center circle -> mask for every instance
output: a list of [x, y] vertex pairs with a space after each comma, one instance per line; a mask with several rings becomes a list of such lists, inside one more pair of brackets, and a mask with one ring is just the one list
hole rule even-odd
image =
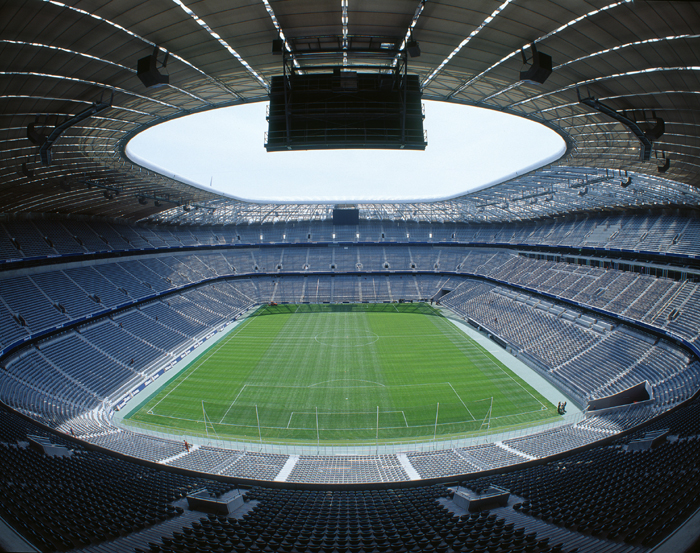
[[314, 337], [318, 343], [331, 347], [340, 348], [351, 348], [360, 347], [374, 343], [380, 339], [378, 335], [371, 331], [365, 330], [361, 330], [341, 331], [333, 330], [320, 333]]

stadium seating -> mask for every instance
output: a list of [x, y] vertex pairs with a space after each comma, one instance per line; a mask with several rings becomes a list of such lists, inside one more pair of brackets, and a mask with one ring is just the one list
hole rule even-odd
[[[49, 364], [43, 374], [56, 376], [32, 381], [20, 362], [9, 363], [7, 369], [15, 378], [3, 391], [7, 403], [47, 421], [56, 421], [64, 431], [71, 425], [90, 441], [133, 456], [162, 461], [171, 455], [155, 453], [163, 447], [161, 438], [127, 436], [113, 430], [108, 421], [102, 429], [86, 422], [79, 415], [107, 398], [112, 402], [128, 385], [135, 386], [159, 368], [158, 360], [165, 361], [225, 320], [221, 300], [229, 300], [227, 308], [242, 309], [246, 304], [236, 304], [222, 290], [236, 290], [235, 281], [205, 285], [199, 289], [129, 310], [98, 325], [88, 325], [74, 334], [65, 334], [60, 340], [50, 339], [31, 358], [46, 359]], [[469, 315], [527, 352], [557, 351], [555, 358], [542, 355], [541, 364], [561, 386], [574, 391], [581, 402], [647, 380], [653, 388], [660, 387], [657, 403], [671, 405], [689, 397], [697, 387], [697, 364], [689, 365], [690, 359], [670, 343], [638, 340], [625, 329], [593, 330], [550, 312], [555, 306], [549, 303], [547, 312], [528, 304], [526, 298], [490, 284], [458, 277], [459, 285], [443, 300], [457, 312], [468, 308]], [[540, 457], [600, 439], [600, 433], [586, 431], [585, 422], [577, 427], [521, 439], [506, 449], [502, 447], [480, 448], [478, 457], [457, 452], [415, 456], [418, 471], [423, 477], [471, 472], [522, 462], [529, 457]], [[392, 456], [397, 470], [376, 470], [376, 461], [346, 463], [344, 470], [321, 469], [323, 461], [302, 459], [294, 468], [289, 481], [386, 481], [407, 479], [396, 458]], [[317, 301], [356, 301], [364, 283], [375, 277], [348, 277], [315, 277]], [[446, 280], [443, 276], [382, 276], [386, 291], [399, 289], [401, 297], [419, 300], [426, 288], [432, 296]], [[288, 457], [283, 455], [266, 473], [259, 463], [252, 463], [253, 472], [241, 471], [234, 461], [241, 455], [235, 450], [222, 450], [217, 452], [217, 473], [273, 479]], [[50, 402], [51, 409], [38, 409], [35, 403], [30, 411], [17, 393], [18, 383], [33, 386], [48, 397], [68, 400], [56, 418], [55, 401]], [[304, 277], [279, 279], [275, 289], [281, 297], [297, 297]], [[206, 450], [199, 450], [172, 461], [174, 466], [193, 467]], [[628, 344], [634, 347], [627, 362], [618, 355]], [[119, 345], [130, 343], [130, 351], [143, 352], [142, 357], [124, 353]], [[80, 372], [91, 358], [100, 371]], [[256, 281], [257, 293], [267, 297], [271, 289]], [[430, 461], [446, 455], [454, 459], [448, 463]], [[554, 336], [558, 342], [556, 350], [545, 347]], [[556, 434], [565, 437], [556, 447], [552, 436]], [[638, 422], [655, 414], [650, 408]], [[568, 310], [569, 316], [580, 319], [580, 313]], [[179, 451], [180, 444], [172, 441], [170, 446]], [[636, 357], [643, 357], [643, 362], [635, 362]], [[523, 451], [525, 457], [511, 451]], [[497, 328], [491, 322], [498, 318]], [[624, 427], [611, 425], [618, 431]], [[324, 289], [327, 296], [318, 296]]]
[[[699, 479], [694, 468], [700, 452], [697, 446], [698, 402], [693, 403], [625, 438], [556, 461], [506, 473], [462, 480], [460, 488], [437, 485], [395, 489], [316, 491], [272, 488], [263, 486], [244, 487], [244, 507], [228, 516], [210, 515], [190, 510], [183, 500], [186, 494], [203, 489], [220, 498], [234, 489], [234, 485], [142, 466], [79, 446], [0, 409], [0, 473], [4, 482], [21, 483], [12, 495], [0, 498], [0, 514], [34, 545], [45, 551], [85, 548], [89, 551], [118, 551], [126, 548], [156, 551], [237, 550], [307, 550], [311, 551], [380, 550], [459, 551], [463, 550], [540, 551], [628, 551], [629, 545], [653, 546], [676, 525], [676, 520], [697, 508]], [[495, 483], [514, 494], [508, 506], [469, 514], [451, 500], [465, 488], [479, 493]], [[669, 432], [662, 444], [646, 451], [628, 451], [630, 441], [660, 428]], [[37, 435], [66, 450], [66, 456], [47, 456], [32, 449], [27, 440]], [[475, 460], [479, 455], [474, 447], [462, 454]], [[677, 486], [677, 476], [688, 473], [684, 486]]]
[[[148, 250], [187, 246], [223, 246], [229, 244], [303, 244], [324, 242], [431, 243], [437, 244], [446, 242], [468, 244], [516, 245], [540, 245], [673, 254], [700, 255], [700, 225], [694, 217], [675, 215], [657, 216], [648, 214], [615, 214], [608, 216], [589, 215], [584, 218], [553, 222], [472, 226], [468, 225], [411, 223], [385, 223], [362, 222], [355, 227], [334, 227], [328, 223], [264, 225], [260, 227], [226, 227], [215, 231], [204, 229], [171, 229], [160, 227], [131, 226], [105, 222], [42, 219], [4, 222], [0, 234], [0, 260], [6, 260], [120, 250]], [[269, 271], [282, 260], [282, 251], [278, 250], [279, 256], [271, 253], [259, 259]]]
[[[68, 443], [0, 408], [0, 471], [4, 489], [12, 487], [13, 493], [0, 498], [0, 515], [41, 551], [63, 551], [103, 542], [140, 531], [182, 514], [183, 509], [171, 503], [204, 486], [209, 490], [222, 492], [232, 489], [232, 485], [160, 471], [120, 460], [110, 455], [87, 450], [73, 443]], [[30, 447], [28, 440], [35, 436], [42, 436], [67, 450], [66, 455], [45, 455]]]
[[[296, 247], [284, 262], [285, 250], [276, 248], [264, 252], [243, 248], [230, 251], [169, 254], [129, 261], [101, 262], [89, 267], [49, 270], [30, 276], [5, 278], [2, 295], [11, 315], [5, 318], [9, 336], [21, 336], [55, 326], [102, 309], [140, 300], [176, 287], [228, 275], [258, 274], [269, 265], [310, 275], [284, 278], [262, 277], [211, 284], [154, 301], [112, 316], [114, 322], [104, 329], [116, 332], [114, 341], [95, 328], [79, 332], [83, 342], [70, 338], [65, 343], [73, 356], [76, 346], [85, 343], [85, 359], [103, 353], [108, 357], [104, 367], [113, 367], [109, 388], [96, 384], [103, 377], [93, 375], [78, 383], [102, 400], [124, 386], [136, 372], [142, 380], [157, 369], [158, 351], [165, 353], [184, 349], [226, 321], [231, 309], [239, 311], [254, 304], [272, 301], [293, 302], [386, 301], [427, 299], [449, 286], [450, 293], [442, 299], [445, 304], [471, 318], [542, 363], [548, 373], [583, 404], [588, 398], [613, 393], [644, 379], [660, 383], [659, 395], [668, 405], [686, 398], [695, 387], [695, 372], [687, 370], [689, 360], [682, 355], [663, 356], [663, 341], [657, 345], [619, 334], [622, 329], [591, 324], [581, 312], [504, 288], [456, 276], [430, 275], [391, 275], [391, 270], [411, 270], [417, 259], [423, 267], [439, 267], [441, 271], [482, 275], [539, 292], [547, 292], [615, 313], [616, 306], [639, 319], [696, 340], [695, 284], [688, 281], [682, 283], [619, 271], [534, 259], [503, 250], [394, 244], [380, 246]], [[648, 313], [664, 298], [669, 299], [661, 312], [675, 313], [673, 320]], [[332, 268], [339, 277], [312, 276], [313, 267]], [[114, 346], [122, 342], [143, 356], [120, 354]], [[114, 228], [105, 224], [97, 229], [114, 240]], [[628, 357], [607, 361], [630, 345]], [[363, 276], [342, 276], [343, 271], [357, 271], [359, 266]], [[48, 346], [50, 355], [57, 357], [56, 344]], [[60, 373], [75, 379], [70, 366]], [[28, 289], [32, 291], [30, 303], [22, 300]], [[626, 301], [634, 296], [638, 299], [630, 305]]]
[[[617, 440], [608, 445], [572, 455], [561, 460], [518, 471], [465, 481], [461, 484], [476, 491], [493, 484], [504, 487], [524, 500], [513, 507], [529, 516], [579, 532], [646, 546], [654, 546], [673, 524], [673, 517], [682, 517], [694, 511], [700, 503], [700, 479], [694, 467], [700, 450], [700, 443], [697, 439], [700, 402], [694, 400], [691, 404], [628, 436]], [[635, 451], [630, 448], [630, 443], [644, 435], [659, 429], [669, 430], [668, 434], [661, 444], [647, 450]]]
[[[108, 553], [691, 553], [700, 547], [700, 272], [699, 2], [639, 0], [280, 2], [3, 1], [0, 209], [0, 551]], [[232, 137], [267, 147], [277, 115], [263, 112], [273, 82], [284, 82], [286, 124], [299, 115], [314, 128], [314, 149], [354, 136], [348, 152], [267, 153], [262, 161], [227, 144]], [[402, 151], [363, 152], [395, 115], [418, 92], [427, 103], [412, 114], [425, 121], [426, 152], [406, 152], [406, 124], [393, 120]], [[179, 168], [139, 150], [139, 141], [176, 156], [177, 124], [214, 116], [198, 145], [179, 157]], [[297, 111], [315, 71], [326, 74], [331, 87]], [[522, 119], [505, 133], [481, 124], [477, 113]], [[246, 111], [273, 125], [266, 133], [224, 117]], [[373, 396], [420, 403], [383, 409]], [[315, 379], [310, 363], [337, 373]], [[415, 323], [411, 349], [400, 326]], [[488, 134], [512, 141], [513, 147], [495, 147]], [[227, 164], [223, 176], [206, 156]], [[408, 80], [421, 86], [402, 95]]]
[[[700, 361], [676, 340], [697, 343], [700, 331], [697, 283], [569, 262], [517, 250], [518, 244], [617, 249], [673, 254], [691, 252], [698, 225], [679, 216], [616, 215], [537, 225], [477, 227], [454, 225], [370, 224], [339, 232], [330, 224], [233, 228], [215, 230], [150, 228], [106, 222], [53, 220], [4, 222], [0, 248], [9, 270], [23, 259], [65, 255], [65, 262], [0, 276], [0, 319], [3, 348], [15, 344], [13, 354], [2, 359], [1, 401], [17, 411], [95, 446], [163, 466], [251, 480], [280, 480], [291, 484], [358, 485], [474, 475], [464, 483], [477, 491], [488, 483], [479, 474], [588, 447], [661, 416], [650, 428], [690, 424], [695, 402], [663, 417], [663, 412], [689, 400], [699, 388]], [[181, 440], [126, 430], [112, 424], [111, 406], [158, 376], [178, 358], [238, 314], [260, 303], [417, 301], [441, 296], [441, 304], [498, 338], [579, 404], [647, 381], [654, 401], [583, 418], [578, 422], [493, 443], [375, 455], [299, 455], [230, 449], [203, 440], [184, 452]], [[491, 477], [488, 482], [503, 485], [522, 498], [520, 508], [492, 519], [540, 525], [539, 536], [557, 535], [558, 527], [573, 528], [585, 549], [593, 551], [601, 536], [609, 543], [654, 544], [673, 527], [672, 514], [694, 508], [691, 493], [677, 494], [654, 520], [642, 512], [647, 504], [633, 494], [627, 509], [641, 514], [619, 522], [611, 510], [593, 519], [595, 507], [555, 505], [545, 486], [533, 487], [543, 473], [553, 488], [576, 499], [588, 480], [558, 481], [548, 467], [559, 467], [553, 462]], [[179, 513], [171, 503], [121, 522], [118, 506], [110, 523], [96, 520], [62, 534], [56, 526], [43, 530], [21, 516], [31, 502], [26, 494], [2, 504], [3, 513], [31, 541], [48, 550], [82, 547], [112, 539], [123, 540]], [[594, 469], [609, 464], [623, 475], [630, 465], [610, 456], [647, 430], [566, 458], [573, 468], [581, 457]], [[24, 443], [30, 424], [3, 410], [2, 416], [22, 433], [0, 444], [4, 463], [43, 463]], [[152, 534], [158, 550], [188, 550], [197, 531], [194, 513], [183, 512], [179, 528]], [[638, 459], [661, 470], [671, 453], [698, 458], [690, 430]], [[210, 548], [264, 547], [257, 532], [237, 541], [205, 531]], [[278, 506], [296, 494], [258, 487], [246, 494], [249, 503], [271, 499]], [[452, 532], [451, 542], [437, 530], [431, 546], [443, 551], [474, 538], [473, 532]], [[70, 459], [113, 459], [68, 443], [74, 452]], [[231, 486], [200, 479], [186, 489], [202, 485], [221, 494]], [[89, 263], [71, 264], [76, 255], [101, 254]], [[301, 533], [268, 538], [293, 545]], [[608, 493], [629, 491], [612, 476]], [[47, 336], [18, 347], [17, 340], [49, 332]], [[149, 253], [112, 258], [113, 250]], [[534, 542], [513, 536], [514, 550]], [[318, 550], [331, 550], [331, 540], [319, 539]], [[274, 247], [252, 248], [245, 245], [278, 242]], [[453, 492], [437, 487], [444, 503]], [[655, 334], [634, 326], [635, 321], [657, 330]], [[511, 474], [523, 475], [520, 487], [515, 486]], [[44, 429], [31, 427], [33, 434], [48, 435]], [[16, 247], [34, 240], [42, 240], [32, 247]], [[595, 497], [605, 502], [607, 490]]]
[[[171, 460], [167, 448], [177, 451], [180, 443], [118, 431], [109, 423], [109, 405], [172, 363], [174, 358], [245, 309], [265, 302], [373, 302], [428, 299], [443, 293], [442, 303], [502, 339], [532, 362], [532, 366], [581, 404], [647, 380], [654, 392], [654, 405], [636, 414], [637, 424], [690, 397], [698, 387], [698, 362], [672, 342], [642, 333], [609, 317], [590, 314], [562, 301], [569, 300], [631, 318], [692, 341], [698, 339], [696, 284], [617, 270], [540, 259], [509, 249], [439, 245], [442, 240], [492, 244], [552, 241], [582, 244], [586, 236], [599, 247], [603, 233], [624, 226], [648, 233], [647, 218], [618, 216], [601, 221], [590, 219], [529, 230], [511, 227], [471, 229], [381, 225], [361, 230], [367, 239], [371, 232], [379, 232], [378, 245], [332, 245], [333, 226], [315, 225], [286, 231], [286, 241], [296, 241], [300, 247], [257, 249], [238, 246], [234, 249], [172, 252], [172, 245], [222, 245], [278, 236], [277, 229], [225, 229], [218, 233], [179, 229], [170, 231], [103, 223], [42, 221], [34, 226], [45, 234], [55, 231], [54, 247], [80, 232], [83, 250], [90, 236], [100, 237], [90, 243], [124, 249], [163, 248], [164, 253], [125, 260], [106, 257], [87, 266], [43, 267], [34, 274], [2, 279], [3, 344], [121, 306], [121, 310], [41, 341], [4, 362], [8, 377], [2, 381], [1, 397], [6, 404], [65, 431], [70, 427], [89, 440], [123, 453], [186, 468], [199, 466], [223, 474], [274, 479], [286, 461], [286, 454], [262, 464], [235, 450], [202, 447]], [[629, 427], [613, 414], [499, 445], [408, 456], [421, 477], [478, 472], [574, 448]], [[383, 463], [355, 458], [299, 459], [287, 481], [310, 482], [390, 481], [408, 478], [393, 454]], [[668, 217], [659, 228], [692, 228], [691, 222]], [[327, 235], [332, 247], [317, 247], [304, 237], [311, 232], [318, 240]], [[427, 244], [404, 245], [408, 238], [432, 235]], [[25, 220], [20, 229], [27, 235], [34, 224]], [[43, 367], [40, 378], [29, 369], [36, 364]], [[543, 292], [559, 297], [559, 301], [537, 295]], [[281, 271], [299, 276], [275, 277]], [[470, 275], [486, 277], [492, 281], [474, 280]], [[155, 294], [171, 291], [167, 297], [154, 298]], [[197, 288], [177, 290], [203, 281]], [[63, 253], [78, 254], [72, 246]]]

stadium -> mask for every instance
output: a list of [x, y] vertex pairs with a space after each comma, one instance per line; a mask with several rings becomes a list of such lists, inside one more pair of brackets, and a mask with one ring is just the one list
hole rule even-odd
[[[696, 1], [500, 0], [454, 3], [439, 0], [243, 1], [9, 0], [0, 4], [0, 482], [0, 551], [285, 552], [662, 552], [697, 551], [700, 534], [700, 134], [698, 130], [700, 6]], [[294, 150], [398, 150], [414, 156], [436, 144], [423, 128], [422, 101], [443, 102], [456, 109], [479, 108], [535, 122], [562, 140], [558, 157], [450, 197], [430, 196], [439, 183], [426, 178], [416, 199], [263, 200], [227, 193], [144, 163], [129, 153], [130, 140], [188, 116], [268, 102], [265, 156], [299, 156]], [[243, 186], [252, 191], [270, 168], [263, 163]], [[482, 129], [465, 127], [462, 134], [480, 141]]]

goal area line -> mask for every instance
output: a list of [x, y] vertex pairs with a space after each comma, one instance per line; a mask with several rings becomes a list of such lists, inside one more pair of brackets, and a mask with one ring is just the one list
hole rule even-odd
[[[423, 428], [428, 429], [459, 425], [480, 424], [486, 421], [487, 416], [490, 423], [496, 420], [505, 420], [541, 412], [543, 409], [539, 409], [492, 417], [488, 417], [488, 413], [482, 418], [460, 420], [440, 421], [436, 423], [416, 424], [409, 425], [406, 419], [404, 410], [397, 410], [379, 411], [379, 415], [395, 413], [401, 413], [404, 420], [404, 426], [389, 425], [355, 426], [351, 428], [343, 428], [339, 426], [325, 426], [321, 424], [310, 426], [289, 426], [294, 415], [316, 416], [316, 411], [291, 411], [288, 426], [278, 426], [266, 424], [240, 423], [205, 421], [203, 417], [195, 419], [173, 415], [164, 415], [153, 413], [152, 416], [177, 421], [181, 421], [215, 427], [244, 428], [291, 431], [313, 431], [320, 430], [324, 431], [345, 432], [363, 430], [384, 430], [417, 429]], [[377, 411], [349, 412], [323, 412], [319, 411], [317, 415], [324, 417], [339, 415], [363, 415], [376, 417]]]
[[[501, 428], [535, 426], [551, 418], [552, 406], [538, 395], [538, 389], [519, 375], [511, 374], [509, 366], [442, 312], [427, 308], [437, 318], [395, 321], [403, 306], [361, 306], [356, 310], [340, 307], [335, 320], [318, 318], [336, 310], [331, 306], [321, 306], [321, 310], [295, 305], [284, 307], [291, 313], [305, 311], [313, 316], [298, 320], [277, 319], [271, 317], [255, 326], [264, 314], [276, 315], [275, 308], [260, 307], [239, 326], [190, 362], [189, 370], [174, 378], [132, 414], [138, 415], [134, 422], [182, 433], [217, 435], [217, 439], [296, 443], [322, 432], [321, 440], [351, 444], [354, 438], [364, 443], [370, 434], [383, 440], [423, 438], [429, 441], [437, 436], [478, 435]], [[366, 339], [372, 329], [372, 338], [396, 339], [416, 335], [416, 345], [384, 343], [381, 347], [368, 345], [370, 352], [339, 354], [329, 349], [347, 337], [353, 343]], [[259, 353], [232, 357], [240, 351], [231, 343], [243, 339], [242, 352], [269, 338], [271, 342], [261, 362]], [[432, 345], [436, 337], [445, 337], [429, 355], [420, 338]], [[330, 340], [330, 330], [334, 331], [333, 344], [309, 345], [309, 341]], [[364, 312], [386, 311], [374, 320]], [[418, 348], [421, 355], [407, 356], [412, 347]], [[290, 352], [290, 344], [299, 344], [298, 348]], [[312, 365], [303, 373], [308, 358]], [[284, 359], [292, 370], [285, 370]], [[316, 355], [307, 357], [307, 349]]]

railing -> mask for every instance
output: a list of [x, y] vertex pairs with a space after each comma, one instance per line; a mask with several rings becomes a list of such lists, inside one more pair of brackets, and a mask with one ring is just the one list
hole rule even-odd
[[203, 425], [202, 432], [175, 434], [172, 429], [168, 432], [163, 427], [135, 420], [122, 421], [119, 426], [150, 436], [180, 441], [186, 440], [191, 444], [233, 450], [285, 455], [376, 455], [402, 453], [424, 453], [442, 450], [488, 444], [523, 437], [569, 425], [573, 426], [585, 419], [585, 415], [579, 411], [559, 416], [553, 421], [544, 424], [524, 426], [500, 432], [491, 430], [447, 438], [439, 436], [433, 440], [418, 438], [414, 440], [380, 440], [373, 443], [351, 444], [327, 444], [322, 441], [316, 444], [310, 443], [296, 443], [261, 440], [256, 441], [219, 438], [210, 431], [208, 435]]

